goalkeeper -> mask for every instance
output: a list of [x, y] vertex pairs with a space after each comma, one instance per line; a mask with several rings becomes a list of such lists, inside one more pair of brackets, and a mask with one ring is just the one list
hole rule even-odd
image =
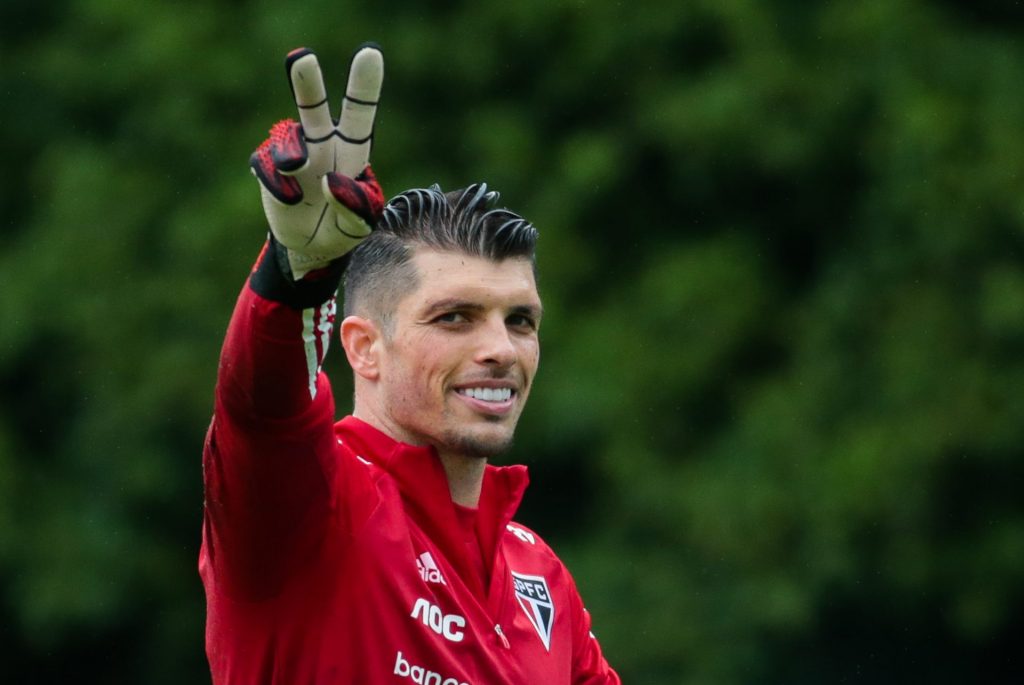
[[[536, 533], [511, 521], [528, 482], [525, 466], [489, 466], [487, 462], [508, 449], [539, 363], [538, 332], [542, 310], [534, 277], [536, 229], [519, 215], [497, 206], [498, 196], [482, 183], [444, 194], [437, 186], [406, 191], [387, 203], [367, 161], [384, 67], [379, 48], [366, 44], [354, 55], [339, 120], [334, 121], [315, 54], [303, 48], [290, 53], [285, 62], [300, 120], [279, 122], [251, 159], [271, 232], [234, 309], [221, 355], [213, 416], [204, 451], [205, 513], [199, 568], [207, 596], [206, 650], [216, 685], [402, 683], [456, 685], [620, 683], [604, 659], [573, 581], [563, 564]], [[344, 314], [336, 328], [355, 378], [353, 414], [336, 423], [333, 396], [321, 366], [337, 322], [335, 296], [344, 274]]]

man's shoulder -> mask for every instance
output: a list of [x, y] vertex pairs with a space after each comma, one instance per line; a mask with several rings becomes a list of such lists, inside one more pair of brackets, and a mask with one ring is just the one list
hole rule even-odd
[[504, 537], [505, 550], [517, 556], [527, 556], [547, 558], [551, 561], [562, 564], [557, 555], [547, 542], [535, 531], [518, 522], [511, 521], [505, 526]]
[[504, 542], [505, 556], [517, 595], [526, 598], [542, 597], [555, 602], [562, 601], [555, 598], [577, 594], [575, 583], [567, 566], [555, 552], [536, 532], [517, 522], [510, 522], [506, 527]]

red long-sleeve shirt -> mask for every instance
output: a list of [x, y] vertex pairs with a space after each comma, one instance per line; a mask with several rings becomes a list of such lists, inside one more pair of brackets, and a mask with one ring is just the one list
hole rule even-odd
[[511, 521], [528, 482], [525, 466], [487, 467], [477, 512], [461, 510], [451, 500], [445, 474], [434, 449], [400, 443], [352, 416], [335, 424], [330, 384], [319, 368], [333, 329], [334, 299], [302, 309], [293, 307], [296, 298], [265, 286], [255, 287], [255, 274], [240, 296], [222, 349], [215, 409], [204, 452], [205, 516], [199, 568], [208, 600], [206, 643], [214, 684], [365, 684], [413, 682], [421, 685], [574, 684], [620, 683], [590, 632], [590, 622], [568, 570], [536, 533]]

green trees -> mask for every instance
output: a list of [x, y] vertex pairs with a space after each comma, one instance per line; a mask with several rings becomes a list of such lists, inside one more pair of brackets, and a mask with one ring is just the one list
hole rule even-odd
[[[1024, 422], [1024, 284], [1021, 185], [1024, 145], [1022, 18], [1008, 2], [692, 2], [628, 8], [609, 2], [339, 8], [336, 4], [84, 2], [4, 4], [0, 21], [4, 107], [4, 249], [0, 255], [0, 597], [7, 650], [0, 677], [4, 682], [191, 682], [203, 679], [201, 588], [195, 571], [202, 507], [200, 455], [220, 341], [234, 298], [266, 230], [246, 158], [274, 120], [292, 115], [281, 59], [302, 43], [317, 49], [335, 98], [350, 50], [367, 37], [383, 44], [388, 68], [373, 161], [388, 193], [437, 181], [449, 188], [484, 178], [540, 227], [545, 359], [512, 459], [530, 464], [534, 483], [520, 518], [545, 534], [574, 570], [608, 655], [629, 681], [652, 683], [979, 681], [982, 666], [1004, 679], [1022, 670], [1011, 639], [1024, 601], [1024, 510], [1021, 499]], [[335, 352], [329, 366], [341, 399], [348, 394], [344, 362]]]

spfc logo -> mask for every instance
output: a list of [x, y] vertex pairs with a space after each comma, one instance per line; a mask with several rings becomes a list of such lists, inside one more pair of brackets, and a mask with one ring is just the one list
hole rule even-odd
[[546, 581], [543, 577], [519, 574], [512, 571], [515, 594], [520, 605], [531, 623], [537, 631], [546, 649], [550, 652], [550, 645], [551, 633], [554, 619], [555, 609]]

